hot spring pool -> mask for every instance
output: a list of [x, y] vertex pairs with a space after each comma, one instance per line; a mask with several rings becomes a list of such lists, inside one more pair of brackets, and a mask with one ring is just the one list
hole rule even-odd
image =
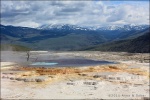
[[35, 62], [34, 62], [29, 65], [32, 66], [37, 67], [35, 66], [40, 67], [76, 67], [89, 66], [100, 65], [111, 64], [115, 64], [115, 62], [105, 61], [99, 61], [87, 59], [82, 59], [77, 58], [73, 59], [61, 59], [47, 60], [41, 61], [43, 60]]
[[49, 66], [58, 64], [59, 63], [47, 62], [36, 62], [29, 65], [36, 65], [34, 66], [39, 65], [40, 65], [43, 66], [41, 65]]

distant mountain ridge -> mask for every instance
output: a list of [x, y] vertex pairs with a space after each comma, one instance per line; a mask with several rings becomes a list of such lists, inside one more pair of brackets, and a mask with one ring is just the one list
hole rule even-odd
[[97, 51], [119, 51], [123, 52], [138, 53], [136, 52], [141, 53], [150, 53], [150, 32], [148, 32], [144, 34], [143, 35], [133, 39], [123, 40], [115, 41], [107, 43], [102, 44], [95, 46], [84, 49], [81, 50]]
[[138, 25], [140, 26], [134, 25], [114, 26], [113, 26], [110, 28], [109, 26], [105, 27], [99, 27], [101, 26], [93, 27], [84, 27], [73, 25], [66, 24], [62, 24], [60, 25], [44, 25], [40, 27], [36, 28], [22, 27], [12, 26], [8, 26], [0, 25], [1, 33], [0, 37], [1, 39], [1, 43], [4, 44], [20, 45], [23, 46], [28, 47], [34, 50], [80, 50], [81, 48], [85, 48], [98, 45], [104, 43], [108, 43], [114, 41], [122, 40], [127, 39], [136, 38], [143, 35], [144, 34], [149, 31], [149, 25]]
[[149, 27], [148, 25], [126, 25], [118, 26], [112, 25], [114, 26], [101, 27], [100, 26], [99, 30], [123, 30], [127, 31], [134, 30], [141, 30], [145, 29]]
[[101, 26], [94, 26], [92, 27], [88, 26], [90, 27], [80, 26], [75, 25], [63, 24], [46, 24], [44, 25], [39, 26], [41, 27], [37, 27], [37, 29], [47, 30], [56, 29], [65, 29], [66, 28], [76, 30], [124, 30], [128, 31], [133, 30], [141, 30], [145, 29], [149, 27], [149, 25], [137, 25], [133, 24], [123, 25], [115, 25]]

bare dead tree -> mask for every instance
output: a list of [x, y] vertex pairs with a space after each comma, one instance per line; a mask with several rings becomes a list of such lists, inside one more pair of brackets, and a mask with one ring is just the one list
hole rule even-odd
[[141, 55], [140, 58], [142, 64], [144, 60], [143, 59], [143, 50], [141, 50]]
[[27, 61], [29, 61], [30, 55], [30, 51], [25, 52], [27, 53]]

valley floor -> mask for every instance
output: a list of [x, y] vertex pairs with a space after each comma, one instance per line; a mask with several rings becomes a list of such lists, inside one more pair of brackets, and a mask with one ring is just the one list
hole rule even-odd
[[107, 52], [95, 52], [89, 51], [91, 52], [52, 52], [56, 55], [63, 56], [72, 56], [76, 57], [81, 56], [89, 59], [113, 61], [118, 62], [118, 64], [103, 65], [91, 66], [87, 67], [69, 68], [44, 68], [42, 67], [40, 68], [21, 66], [14, 62], [5, 62], [2, 58], [1, 67], [1, 99], [140, 99], [149, 98], [149, 91], [150, 93], [149, 85], [150, 87], [149, 81], [150, 77], [149, 72], [149, 63], [145, 59], [149, 59], [149, 54], [131, 54], [127, 53]]

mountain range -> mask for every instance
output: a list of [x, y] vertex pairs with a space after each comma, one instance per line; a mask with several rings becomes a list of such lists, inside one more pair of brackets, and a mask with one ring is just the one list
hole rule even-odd
[[[136, 39], [138, 40], [141, 36], [145, 36], [145, 34], [150, 34], [149, 33], [149, 25], [115, 25], [105, 26], [86, 27], [73, 25], [65, 24], [50, 24], [48, 25], [43, 25], [39, 27], [35, 28], [24, 27], [16, 26], [10, 26], [0, 25], [1, 32], [1, 36], [0, 36], [2, 45], [3, 44], [18, 45], [27, 47], [32, 49], [33, 50], [105, 50], [101, 48], [103, 48], [110, 47], [113, 43], [114, 47], [118, 42], [123, 41], [130, 41]], [[141, 52], [141, 50], [126, 50], [124, 46], [123, 50], [119, 50], [120, 51], [137, 52]], [[143, 38], [142, 38], [144, 43], [149, 41], [144, 41], [147, 38], [149, 39], [149, 35], [146, 36], [148, 37]], [[115, 47], [111, 48], [111, 52], [112, 51], [114, 50], [118, 51], [118, 49], [116, 50]], [[145, 50], [147, 51], [142, 51], [145, 52], [149, 52], [149, 50]], [[110, 49], [104, 49], [109, 51], [110, 51]], [[135, 45], [137, 44], [132, 44]], [[97, 49], [100, 48], [102, 49]]]
[[59, 29], [65, 29], [66, 28], [74, 30], [122, 30], [126, 31], [135, 30], [141, 30], [149, 27], [147, 26], [149, 25], [137, 25], [133, 24], [123, 25], [115, 25], [101, 26], [92, 26], [94, 27], [87, 26], [89, 27], [83, 26], [72, 25], [66, 24], [47, 24], [43, 25], [41, 25], [41, 26], [36, 28], [44, 30]]

